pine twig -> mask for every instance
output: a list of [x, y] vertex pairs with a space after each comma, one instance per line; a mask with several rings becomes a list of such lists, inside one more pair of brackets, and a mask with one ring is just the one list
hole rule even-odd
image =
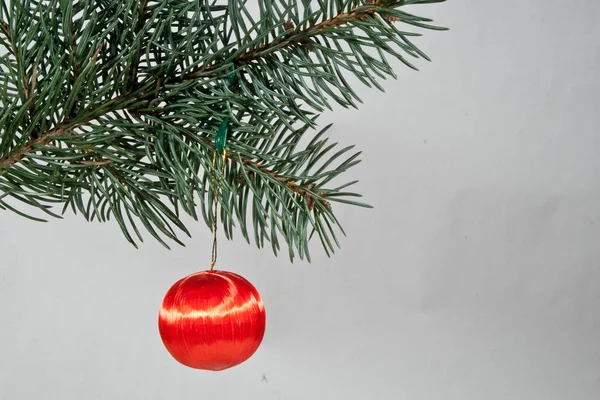
[[[270, 53], [264, 53], [269, 49], [276, 49], [272, 52], [280, 51], [287, 48], [299, 45], [306, 45], [309, 38], [320, 34], [323, 29], [341, 26], [347, 24], [349, 20], [361, 20], [367, 16], [373, 16], [379, 8], [390, 7], [379, 1], [370, 4], [373, 6], [360, 10], [356, 6], [352, 11], [341, 13], [334, 17], [323, 21], [306, 29], [293, 34], [287, 35], [284, 38], [268, 43], [262, 45], [257, 48], [249, 50], [238, 57], [233, 63], [237, 65], [247, 64]], [[176, 78], [174, 82], [183, 82], [192, 80], [208, 72], [222, 68], [222, 64], [218, 62], [209, 66], [203, 67]], [[286, 27], [291, 27], [288, 23]], [[286, 42], [290, 43], [283, 45]], [[256, 55], [262, 53], [262, 55]]]
[[26, 144], [21, 147], [15, 152], [5, 157], [0, 158], [0, 175], [4, 169], [5, 170], [9, 168], [32, 152], [35, 146], [46, 145], [51, 141], [61, 136], [68, 135], [71, 131], [71, 129], [65, 129], [59, 126], [58, 128], [48, 131], [43, 135], [34, 139], [29, 140]]
[[[36, 146], [43, 146], [48, 144], [53, 140], [71, 134], [76, 129], [88, 122], [95, 117], [90, 117], [89, 119], [85, 119], [77, 124], [72, 126], [71, 126], [71, 118], [64, 121], [55, 128], [47, 131], [38, 137], [29, 139], [27, 143], [11, 154], [0, 158], [0, 175], [3, 170], [7, 169], [24, 158], [26, 158], [29, 153], [31, 153]], [[105, 108], [108, 104], [113, 103], [119, 104], [119, 100], [124, 100], [127, 98], [122, 96], [107, 101], [93, 108], [96, 109]], [[107, 112], [119, 109], [114, 107]]]
[[109, 161], [108, 164], [103, 164], [104, 168], [108, 171], [124, 186], [131, 191], [131, 187], [130, 186], [124, 178], [111, 166]]
[[[230, 150], [226, 154], [226, 158], [237, 164], [240, 159], [244, 165], [243, 167], [251, 166], [266, 174], [270, 175], [274, 179], [284, 184], [295, 193], [306, 200], [311, 211], [315, 203], [315, 199], [311, 191], [314, 187], [314, 184], [310, 184], [305, 187], [299, 184], [293, 179], [282, 176], [275, 171], [258, 162], [251, 160], [250, 158], [244, 157]], [[206, 138], [204, 142], [213, 149], [214, 147], [214, 143]], [[331, 211], [331, 205], [328, 201], [323, 201], [326, 207]], [[240, 179], [239, 182], [244, 182], [245, 180]]]
[[[314, 184], [310, 184], [305, 187], [298, 184], [295, 180], [281, 176], [276, 172], [261, 164], [245, 157], [239, 157], [245, 165], [250, 165], [264, 173], [269, 175], [278, 181], [284, 184], [295, 193], [306, 200], [309, 210], [313, 210], [316, 199], [311, 192], [315, 185]], [[236, 157], [231, 157], [235, 155], [227, 153], [227, 158], [231, 159], [233, 162], [237, 162]], [[323, 202], [330, 212], [332, 209], [331, 204], [326, 201]]]
[[[34, 66], [30, 85], [27, 72], [25, 71], [23, 75], [23, 96], [25, 101], [29, 101], [30, 98], [33, 97], [35, 90], [38, 70], [37, 65]], [[17, 68], [20, 68], [20, 58], [17, 53], [12, 36], [10, 32], [10, 23], [0, 22], [2, 32], [5, 36], [8, 44], [8, 49], [15, 58], [17, 64]], [[29, 107], [28, 111], [31, 124], [34, 121], [35, 111], [35, 104], [32, 102]], [[34, 127], [32, 133], [32, 137], [37, 138], [40, 134], [38, 127]]]
[[10, 28], [8, 24], [2, 21], [0, 21], [0, 27], [2, 32], [5, 36], [7, 40], [8, 45], [9, 45], [8, 49], [11, 54], [15, 55], [15, 51], [12, 39], [10, 32]]

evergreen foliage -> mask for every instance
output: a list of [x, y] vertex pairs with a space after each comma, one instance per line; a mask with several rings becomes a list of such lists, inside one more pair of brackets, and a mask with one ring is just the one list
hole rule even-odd
[[90, 220], [115, 220], [130, 243], [142, 241], [144, 230], [167, 247], [168, 239], [182, 244], [178, 234], [189, 233], [180, 218], [184, 213], [213, 225], [211, 174], [215, 136], [224, 118], [230, 123], [226, 162], [219, 201], [221, 222], [229, 239], [238, 228], [245, 239], [262, 247], [269, 244], [277, 254], [284, 241], [291, 257], [309, 258], [309, 238], [318, 236], [328, 254], [338, 246], [336, 236], [341, 231], [333, 202], [364, 206], [348, 188], [356, 182], [338, 183], [340, 176], [360, 161], [353, 146], [341, 147], [325, 138], [329, 126], [319, 130], [316, 119], [335, 102], [345, 107], [356, 107], [360, 100], [346, 78], [353, 76], [366, 85], [381, 89], [381, 79], [396, 77], [386, 57], [394, 57], [415, 69], [409, 58], [429, 58], [412, 43], [418, 29], [443, 29], [430, 25], [431, 20], [408, 13], [407, 6], [441, 2], [445, 0], [253, 0], [0, 0], [0, 207], [39, 221], [43, 213], [59, 218], [68, 208]]

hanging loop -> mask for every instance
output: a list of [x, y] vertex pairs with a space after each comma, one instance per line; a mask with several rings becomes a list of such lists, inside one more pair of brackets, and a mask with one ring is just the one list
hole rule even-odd
[[[229, 118], [225, 117], [221, 123], [215, 139], [215, 150], [212, 163], [212, 182], [214, 210], [213, 215], [213, 235], [212, 258], [211, 266], [210, 270], [213, 271], [217, 260], [217, 242], [218, 202], [221, 190], [222, 180], [225, 172], [227, 151], [226, 153], [227, 138], [229, 127]], [[232, 63], [227, 79], [226, 85], [229, 87], [235, 84], [235, 75], [234, 73], [235, 67]], [[222, 170], [219, 179], [216, 179], [217, 161], [217, 156], [218, 154], [222, 156], [221, 165]]]
[[212, 257], [211, 266], [210, 270], [213, 271], [217, 260], [217, 233], [218, 211], [218, 198], [220, 194], [221, 185], [221, 181], [225, 172], [226, 160], [227, 153], [224, 148], [222, 154], [221, 166], [222, 168], [220, 176], [218, 180], [216, 179], [217, 159], [217, 152], [216, 150], [213, 156], [212, 167], [212, 176], [213, 198], [214, 207], [213, 216], [213, 236]]

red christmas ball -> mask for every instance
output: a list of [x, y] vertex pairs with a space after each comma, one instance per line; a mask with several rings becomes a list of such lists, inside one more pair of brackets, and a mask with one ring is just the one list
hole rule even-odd
[[262, 300], [256, 288], [244, 278], [234, 273], [223, 271], [203, 271], [188, 276], [178, 281], [166, 292], [159, 314], [159, 332], [166, 349], [180, 363], [192, 368], [216, 371], [224, 370], [242, 363], [255, 353], [263, 339], [266, 323], [266, 315]]

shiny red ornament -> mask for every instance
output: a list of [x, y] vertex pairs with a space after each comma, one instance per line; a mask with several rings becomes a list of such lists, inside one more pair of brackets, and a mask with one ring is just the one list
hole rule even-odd
[[216, 371], [224, 370], [242, 363], [255, 353], [263, 339], [266, 323], [266, 315], [262, 300], [256, 288], [244, 278], [234, 273], [223, 271], [204, 271], [187, 276], [175, 283], [165, 295], [159, 314], [159, 332], [166, 349], [180, 363], [192, 368]]

